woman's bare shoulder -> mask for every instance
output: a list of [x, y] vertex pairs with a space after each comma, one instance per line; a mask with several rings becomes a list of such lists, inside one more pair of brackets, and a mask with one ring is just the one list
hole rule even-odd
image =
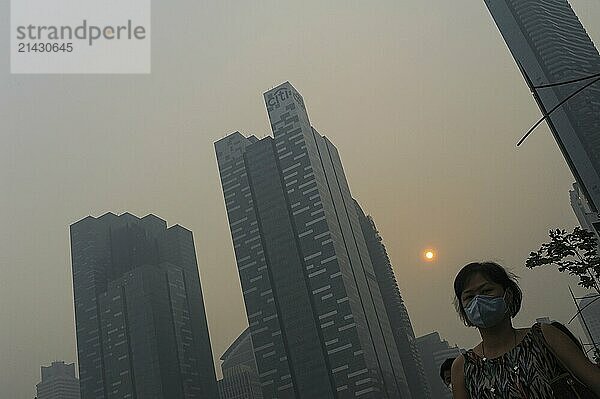
[[465, 386], [464, 367], [465, 362], [465, 358], [464, 354], [460, 354], [454, 361], [452, 365], [451, 373], [452, 387], [453, 397], [457, 399], [468, 399], [469, 397]]
[[460, 372], [462, 375], [463, 371], [465, 362], [465, 358], [463, 354], [462, 354], [458, 356], [457, 356], [455, 360], [453, 361], [452, 366], [452, 375], [456, 372]]

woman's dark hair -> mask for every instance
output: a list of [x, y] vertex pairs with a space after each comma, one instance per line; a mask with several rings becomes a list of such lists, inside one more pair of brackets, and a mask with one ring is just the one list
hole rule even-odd
[[468, 326], [474, 326], [467, 318], [461, 299], [462, 292], [469, 281], [475, 274], [480, 274], [490, 281], [502, 286], [507, 293], [506, 301], [511, 317], [513, 317], [520, 311], [522, 300], [522, 292], [517, 283], [517, 276], [507, 270], [495, 262], [474, 262], [468, 264], [461, 269], [454, 280], [454, 290], [455, 294], [454, 305], [462, 321]]
[[454, 361], [457, 358], [451, 357], [453, 358], [448, 358], [441, 364], [440, 369], [440, 376], [443, 381], [444, 379], [444, 375], [445, 371], [451, 371], [452, 365]]

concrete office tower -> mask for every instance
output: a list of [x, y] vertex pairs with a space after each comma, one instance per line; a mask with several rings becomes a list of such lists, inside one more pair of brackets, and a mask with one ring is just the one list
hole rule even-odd
[[108, 213], [98, 218], [86, 217], [71, 226], [71, 244], [77, 340], [82, 399], [109, 399], [116, 398], [149, 399], [213, 399], [218, 397], [215, 374], [192, 234], [189, 230], [177, 225], [168, 228], [165, 221], [153, 215], [139, 218], [127, 213], [119, 216]]
[[425, 373], [429, 382], [433, 398], [439, 398], [452, 399], [452, 393], [450, 389], [445, 386], [440, 376], [440, 368], [443, 362], [449, 358], [455, 358], [465, 351], [455, 346], [450, 346], [446, 340], [442, 340], [438, 332], [433, 332], [417, 338], [416, 340], [423, 362]]
[[236, 132], [216, 142], [215, 146], [226, 206], [258, 369], [265, 398], [409, 398], [410, 394], [402, 366], [339, 155], [334, 145], [311, 126], [303, 99], [288, 82], [265, 93], [265, 99], [274, 137], [246, 137]]
[[220, 399], [262, 399], [263, 397], [255, 359], [250, 330], [247, 328], [230, 346], [220, 358], [223, 362], [221, 366], [223, 374], [223, 379], [218, 382]]
[[[530, 87], [573, 80], [600, 73], [600, 55], [567, 0], [484, 0], [514, 58], [526, 75]], [[548, 124], [563, 155], [593, 212], [597, 213], [600, 207], [600, 82], [596, 82], [565, 103], [548, 120]], [[548, 88], [538, 89], [538, 105], [544, 114], [591, 80], [580, 82]]]
[[[578, 319], [585, 333], [587, 339], [586, 346], [586, 350], [590, 350], [591, 347], [595, 346], [599, 351], [598, 356], [600, 356], [600, 297], [596, 294], [589, 294], [579, 300], [578, 305], [581, 312], [578, 316]], [[592, 356], [594, 353], [594, 349], [589, 352]]]
[[430, 388], [425, 374], [420, 353], [416, 343], [413, 329], [408, 312], [401, 295], [387, 250], [372, 218], [364, 213], [359, 204], [355, 200], [355, 204], [375, 274], [379, 286], [395, 340], [405, 372], [408, 384], [413, 398], [431, 398]]
[[75, 375], [75, 364], [65, 364], [63, 361], [52, 362], [51, 366], [41, 366], [41, 382], [36, 385], [37, 395], [37, 399], [80, 399], [80, 394], [79, 381]]

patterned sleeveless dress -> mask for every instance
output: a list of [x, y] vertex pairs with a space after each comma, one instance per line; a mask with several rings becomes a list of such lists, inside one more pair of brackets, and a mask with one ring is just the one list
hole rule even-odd
[[549, 381], [561, 374], [562, 368], [555, 356], [547, 348], [540, 324], [536, 323], [530, 329], [519, 344], [510, 351], [497, 358], [485, 360], [470, 350], [465, 354], [464, 374], [466, 389], [471, 399], [548, 399], [554, 397]]

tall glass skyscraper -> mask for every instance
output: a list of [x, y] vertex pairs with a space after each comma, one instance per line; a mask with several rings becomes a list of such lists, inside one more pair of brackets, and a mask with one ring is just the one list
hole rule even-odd
[[[600, 73], [600, 55], [567, 0], [484, 0], [514, 58], [527, 78], [530, 87], [573, 80]], [[594, 212], [600, 211], [600, 82], [597, 82], [569, 100], [552, 114], [548, 121], [551, 130], [577, 182]], [[538, 104], [543, 113], [548, 112], [560, 102], [590, 81], [585, 81], [548, 88], [538, 89]]]
[[253, 136], [246, 137], [236, 132], [216, 142], [215, 146], [223, 190], [259, 375], [265, 398], [411, 398], [407, 382], [339, 155], [334, 145], [311, 126], [302, 96], [287, 82], [264, 94], [273, 135], [259, 140]]
[[388, 253], [372, 217], [365, 214], [356, 200], [355, 204], [363, 233], [380, 290], [396, 343], [405, 371], [406, 378], [413, 398], [418, 399], [431, 399], [431, 392], [424, 369], [423, 362], [416, 341], [414, 332], [408, 311], [402, 298]]
[[179, 225], [168, 227], [164, 220], [152, 215], [140, 219], [128, 213], [118, 216], [108, 213], [98, 218], [87, 217], [71, 225], [71, 242], [76, 328], [80, 377], [81, 399], [218, 399], [215, 373], [199, 277], [192, 233]]

